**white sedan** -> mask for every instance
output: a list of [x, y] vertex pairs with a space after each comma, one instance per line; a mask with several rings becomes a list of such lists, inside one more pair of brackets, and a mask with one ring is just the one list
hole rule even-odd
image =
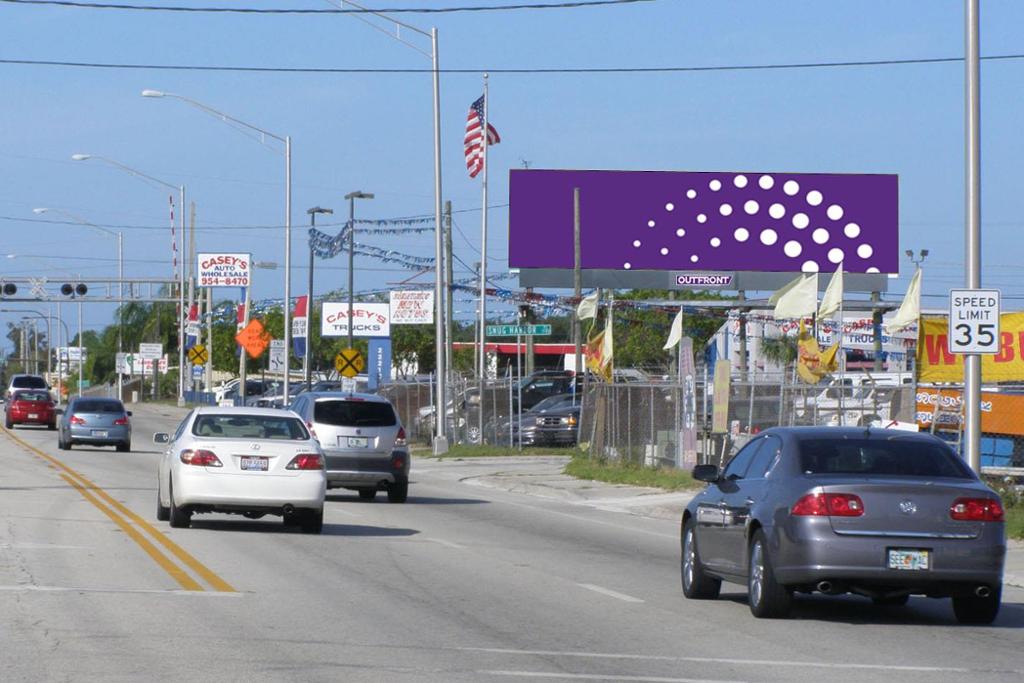
[[193, 514], [211, 512], [241, 514], [254, 520], [269, 514], [282, 516], [286, 525], [300, 525], [304, 532], [318, 534], [322, 529], [326, 482], [323, 451], [297, 414], [277, 409], [216, 407], [201, 407], [190, 412], [173, 435], [156, 433], [153, 442], [167, 447], [158, 465], [158, 489], [157, 518], [175, 527], [189, 527]]

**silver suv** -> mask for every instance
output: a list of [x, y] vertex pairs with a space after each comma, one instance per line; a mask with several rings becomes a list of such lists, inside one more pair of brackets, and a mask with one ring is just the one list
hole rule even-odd
[[299, 414], [320, 444], [326, 458], [327, 488], [345, 488], [358, 491], [360, 498], [367, 501], [373, 500], [380, 489], [386, 491], [390, 503], [404, 503], [407, 499], [410, 462], [405, 431], [391, 403], [385, 398], [371, 394], [331, 392], [308, 392], [298, 395], [289, 408]]
[[50, 390], [47, 381], [42, 377], [37, 375], [23, 374], [17, 374], [12, 376], [9, 384], [3, 396], [3, 400], [9, 400], [15, 390], [25, 389], [46, 390]]

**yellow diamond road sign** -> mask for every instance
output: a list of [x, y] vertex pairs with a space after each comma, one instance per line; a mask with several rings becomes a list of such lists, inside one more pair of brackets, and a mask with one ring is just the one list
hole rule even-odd
[[189, 361], [194, 365], [205, 365], [208, 361], [208, 353], [205, 346], [197, 344], [189, 349], [188, 356]]
[[335, 358], [335, 369], [344, 377], [350, 378], [355, 376], [364, 369], [365, 365], [363, 357], [358, 350], [351, 348], [347, 348], [340, 351]]

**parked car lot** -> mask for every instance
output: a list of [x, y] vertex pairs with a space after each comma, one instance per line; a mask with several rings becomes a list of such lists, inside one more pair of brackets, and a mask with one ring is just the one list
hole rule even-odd
[[63, 450], [69, 450], [75, 445], [106, 446], [115, 446], [118, 451], [126, 452], [131, 450], [131, 412], [126, 410], [122, 402], [116, 399], [105, 398], [75, 397], [68, 404], [61, 414], [58, 431], [58, 447]]
[[681, 566], [683, 593], [690, 599], [716, 598], [723, 580], [747, 585], [751, 612], [757, 617], [786, 617], [794, 593], [859, 594], [880, 604], [903, 605], [910, 595], [951, 598], [956, 619], [964, 623], [991, 623], [999, 612], [1006, 545], [1002, 503], [998, 495], [988, 488], [944, 442], [926, 434], [854, 428], [772, 428], [751, 441], [720, 471], [714, 464], [695, 467], [693, 477], [709, 485], [687, 505], [681, 524]]
[[183, 420], [174, 434], [158, 433], [153, 436], [154, 443], [166, 447], [158, 466], [157, 499], [157, 518], [179, 528], [189, 526], [193, 515], [212, 512], [240, 514], [255, 520], [269, 514], [282, 516], [286, 525], [299, 525], [304, 532], [318, 534], [322, 531], [325, 488], [324, 458], [320, 446], [298, 416], [291, 412], [272, 409], [217, 407], [196, 408]]
[[56, 429], [56, 408], [49, 391], [40, 389], [23, 390], [14, 390], [10, 400], [6, 401], [4, 407], [6, 428], [11, 429], [18, 425], [45, 425], [51, 430]]

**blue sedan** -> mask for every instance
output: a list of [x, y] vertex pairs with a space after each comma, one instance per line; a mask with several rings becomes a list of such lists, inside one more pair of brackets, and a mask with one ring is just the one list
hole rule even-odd
[[131, 412], [126, 410], [122, 402], [116, 399], [104, 398], [76, 397], [71, 400], [61, 416], [58, 434], [58, 445], [61, 450], [70, 450], [74, 444], [83, 444], [97, 446], [115, 446], [118, 452], [127, 452], [131, 450]]

